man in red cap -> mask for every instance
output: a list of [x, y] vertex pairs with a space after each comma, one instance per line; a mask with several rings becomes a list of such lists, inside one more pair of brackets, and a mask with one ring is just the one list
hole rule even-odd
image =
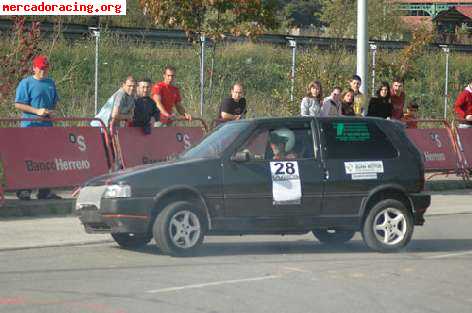
[[[54, 81], [48, 77], [49, 64], [47, 56], [39, 55], [33, 59], [32, 65], [34, 74], [21, 80], [16, 90], [15, 104], [15, 108], [22, 112], [22, 118], [35, 119], [52, 117], [58, 101], [58, 97], [56, 87]], [[52, 122], [46, 120], [36, 121], [21, 121], [21, 127], [47, 127], [52, 126]], [[38, 199], [58, 199], [59, 197], [50, 191], [50, 189], [40, 189], [37, 195]], [[21, 190], [17, 191], [18, 198], [25, 200], [29, 200], [31, 196], [31, 190]]]

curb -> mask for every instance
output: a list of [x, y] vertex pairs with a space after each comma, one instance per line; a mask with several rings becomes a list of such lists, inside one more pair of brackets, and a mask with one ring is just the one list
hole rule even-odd
[[472, 189], [472, 181], [456, 180], [438, 180], [434, 181], [427, 181], [425, 184], [425, 191], [436, 191], [455, 190], [468, 189]]

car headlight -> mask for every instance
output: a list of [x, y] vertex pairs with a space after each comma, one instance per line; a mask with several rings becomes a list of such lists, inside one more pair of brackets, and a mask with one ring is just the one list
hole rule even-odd
[[126, 198], [131, 197], [131, 187], [128, 185], [122, 184], [118, 184], [120, 185], [108, 185], [103, 194], [103, 198]]

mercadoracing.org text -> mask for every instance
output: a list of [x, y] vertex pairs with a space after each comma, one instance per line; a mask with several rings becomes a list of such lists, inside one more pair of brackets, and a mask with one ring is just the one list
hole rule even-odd
[[45, 0], [7, 0], [1, 1], [0, 8], [0, 15], [126, 15], [126, 0]]

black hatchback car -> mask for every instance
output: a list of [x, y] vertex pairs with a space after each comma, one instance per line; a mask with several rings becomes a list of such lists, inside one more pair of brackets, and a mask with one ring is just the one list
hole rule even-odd
[[275, 234], [300, 234], [311, 232], [322, 243], [341, 243], [349, 241], [359, 230], [367, 246], [375, 250], [385, 252], [394, 251], [406, 246], [412, 237], [414, 226], [424, 224], [423, 216], [430, 203], [430, 196], [422, 193], [424, 185], [424, 169], [421, 154], [407, 137], [400, 123], [374, 118], [341, 117], [337, 118], [319, 118], [299, 117], [244, 120], [223, 124], [175, 161], [143, 166], [95, 178], [82, 186], [76, 205], [76, 210], [87, 232], [109, 232], [120, 246], [130, 248], [146, 245], [153, 237], [163, 253], [179, 256], [192, 254], [200, 245], [206, 235]]

